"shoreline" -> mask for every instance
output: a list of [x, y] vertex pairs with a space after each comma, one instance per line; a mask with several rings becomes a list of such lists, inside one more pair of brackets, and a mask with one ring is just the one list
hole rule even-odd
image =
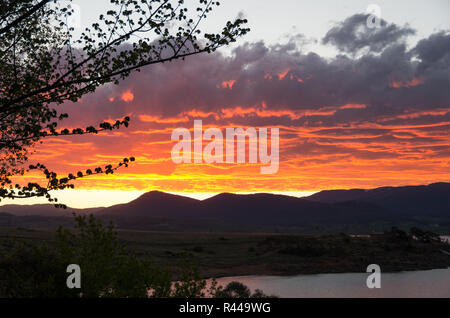
[[[311, 276], [322, 275], [345, 274], [363, 274], [365, 275], [370, 273], [364, 272], [328, 272], [324, 273], [300, 274], [275, 275], [268, 274], [268, 275], [263, 274], [261, 275], [255, 275], [251, 274], [247, 275], [239, 275], [225, 276], [215, 277], [203, 278], [207, 280], [218, 279], [223, 279], [234, 278], [238, 279], [243, 278], [254, 278], [258, 277], [273, 278], [291, 278], [301, 276]], [[386, 271], [382, 272], [382, 274], [391, 274], [404, 273], [419, 272], [437, 270], [443, 270], [450, 269], [450, 266], [444, 268], [417, 269], [412, 270]]]
[[[201, 269], [199, 270], [204, 273], [201, 275], [203, 279], [218, 279], [232, 277], [255, 277], [259, 276], [274, 277], [292, 277], [304, 275], [307, 276], [317, 275], [338, 274], [367, 274], [366, 270], [351, 270], [317, 271], [305, 271], [301, 272], [295, 271], [270, 271], [264, 270], [252, 272], [245, 271], [239, 270], [230, 270], [227, 272], [220, 270], [216, 269], [203, 271]], [[387, 270], [383, 270], [383, 265], [381, 265], [382, 273], [399, 273], [406, 272], [427, 271], [441, 269], [450, 269], [450, 264], [442, 266], [427, 266], [412, 268], [388, 268]], [[205, 272], [210, 273], [216, 272], [221, 274], [211, 276], [211, 274], [205, 274]]]

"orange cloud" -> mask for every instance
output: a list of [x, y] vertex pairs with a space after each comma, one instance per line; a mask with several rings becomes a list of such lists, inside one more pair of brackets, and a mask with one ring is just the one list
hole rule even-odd
[[140, 115], [138, 116], [139, 120], [140, 120], [144, 122], [164, 123], [168, 124], [171, 123], [177, 123], [188, 122], [189, 120], [189, 118], [185, 117], [175, 117], [163, 118], [156, 116], [142, 115]]
[[134, 94], [130, 91], [129, 90], [122, 93], [121, 98], [122, 100], [126, 102], [130, 102], [134, 100]]
[[221, 84], [222, 88], [225, 88], [232, 89], [232, 88], [236, 81], [234, 80], [229, 80], [227, 81], [223, 81]]
[[366, 108], [366, 105], [362, 104], [347, 104], [342, 106], [341, 105], [340, 109], [362, 109]]
[[395, 88], [404, 87], [412, 87], [417, 86], [423, 83], [425, 81], [421, 78], [413, 78], [412, 80], [408, 81], [407, 80], [403, 81], [393, 81], [391, 84], [391, 86]]
[[289, 72], [290, 70], [291, 69], [287, 68], [286, 69], [282, 71], [282, 72], [278, 74], [278, 79], [280, 80], [284, 79]]
[[[363, 187], [367, 188], [388, 185], [420, 184], [450, 180], [450, 123], [411, 125], [402, 124], [388, 125], [369, 123], [352, 123], [323, 127], [280, 125], [280, 167], [278, 173], [269, 177], [260, 174], [259, 164], [174, 164], [169, 154], [174, 143], [170, 139], [171, 130], [182, 121], [188, 120], [186, 128], [192, 129], [189, 117], [154, 117], [142, 114], [137, 117], [142, 121], [117, 135], [77, 136], [73, 138], [49, 139], [37, 149], [31, 160], [43, 162], [62, 176], [67, 173], [117, 162], [123, 158], [132, 155], [136, 157], [136, 162], [129, 167], [121, 169], [114, 175], [89, 177], [75, 182], [78, 189], [145, 190], [157, 189], [174, 192], [225, 192], [317, 191], [323, 189]], [[236, 107], [232, 109], [222, 109], [219, 121], [205, 123], [204, 128], [217, 127], [223, 130], [227, 127], [247, 127], [252, 125], [235, 122], [237, 112], [247, 119], [251, 116], [262, 119], [266, 116], [286, 116], [292, 120], [298, 120], [298, 114], [285, 111]], [[25, 177], [21, 177], [22, 181], [45, 181], [40, 174], [34, 173]], [[346, 109], [363, 109], [365, 105], [348, 104], [335, 108]], [[152, 128], [155, 123], [161, 128]]]

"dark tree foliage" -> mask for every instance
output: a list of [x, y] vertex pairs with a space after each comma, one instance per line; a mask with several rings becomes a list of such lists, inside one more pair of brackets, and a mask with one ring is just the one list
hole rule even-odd
[[415, 227], [410, 228], [410, 233], [413, 238], [423, 243], [440, 243], [443, 241], [442, 240], [439, 235], [431, 231], [422, 230], [422, 229]]
[[[126, 117], [115, 122], [107, 122], [83, 128], [65, 129], [58, 127], [58, 123], [68, 115], [57, 111], [57, 106], [68, 101], [76, 102], [85, 94], [94, 92], [99, 86], [111, 83], [116, 84], [134, 71], [153, 64], [167, 62], [202, 53], [209, 53], [232, 42], [250, 30], [243, 27], [247, 21], [242, 18], [227, 22], [221, 33], [215, 34], [202, 32], [199, 28], [202, 22], [220, 2], [207, 0], [194, 1], [174, 0], [109, 0], [111, 9], [99, 16], [98, 21], [82, 31], [78, 37], [67, 21], [73, 13], [70, 3], [53, 0], [16, 0], [0, 2], [0, 198], [25, 198], [33, 196], [45, 196], [52, 202], [57, 202], [49, 194], [50, 190], [73, 187], [72, 180], [96, 173], [113, 173], [119, 166], [126, 166], [135, 158], [126, 158], [118, 164], [94, 168], [60, 177], [43, 164], [25, 166], [34, 144], [49, 136], [92, 134], [128, 126], [130, 118]], [[47, 184], [29, 183], [25, 185], [14, 184], [13, 177], [25, 174], [31, 170], [41, 171], [48, 180]]]
[[262, 290], [256, 289], [254, 293], [252, 294], [249, 288], [244, 284], [240, 282], [236, 281], [231, 281], [233, 282], [228, 283], [224, 289], [221, 285], [215, 291], [214, 297], [219, 298], [275, 298], [278, 297], [273, 295], [267, 296]]

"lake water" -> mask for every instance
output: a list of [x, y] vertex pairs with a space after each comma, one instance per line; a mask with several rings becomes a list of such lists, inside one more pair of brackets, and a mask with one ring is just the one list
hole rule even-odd
[[273, 294], [285, 298], [299, 298], [322, 297], [326, 298], [345, 297], [358, 298], [385, 297], [389, 298], [396, 297], [429, 297], [450, 298], [450, 268], [419, 271], [414, 271], [391, 273], [381, 273], [381, 289], [370, 289], [366, 287], [366, 279], [370, 273], [347, 273], [331, 274], [303, 275], [280, 277], [282, 276], [251, 276], [229, 277], [217, 279], [218, 283], [224, 286], [231, 281], [238, 281], [243, 283], [249, 287], [253, 292], [256, 289], [261, 289], [267, 294]]
[[[224, 286], [232, 281], [238, 281], [243, 283], [248, 286], [251, 290], [260, 289], [266, 293], [288, 298], [309, 298], [314, 297], [327, 298], [344, 297], [359, 298], [384, 297], [388, 298], [397, 297], [427, 297], [450, 298], [450, 268], [445, 269], [439, 269], [419, 271], [410, 271], [391, 273], [381, 273], [381, 289], [369, 289], [366, 285], [366, 280], [370, 273], [347, 273], [308, 275], [285, 276], [250, 276], [226, 277], [217, 279], [218, 283]], [[450, 242], [450, 236], [441, 236], [441, 238]]]

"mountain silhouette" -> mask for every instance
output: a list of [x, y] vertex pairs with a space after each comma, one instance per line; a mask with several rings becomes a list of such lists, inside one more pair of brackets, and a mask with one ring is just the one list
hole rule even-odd
[[[266, 230], [280, 227], [284, 228], [293, 227], [301, 228], [318, 226], [355, 225], [385, 222], [392, 224], [418, 222], [436, 224], [450, 225], [450, 183], [436, 183], [424, 186], [384, 187], [368, 190], [361, 189], [341, 190], [325, 190], [304, 198], [265, 193], [247, 194], [222, 193], [204, 200], [199, 200], [158, 191], [151, 191], [130, 202], [105, 208], [81, 209], [70, 209], [64, 212], [49, 205], [21, 206], [14, 205], [0, 206], [0, 212], [8, 213], [13, 216], [21, 216], [20, 224], [26, 224], [27, 216], [34, 216], [33, 225], [37, 222], [36, 217], [40, 215], [50, 218], [54, 218], [69, 214], [68, 212], [84, 213], [93, 213], [105, 221], [112, 220], [119, 228], [185, 231], [191, 230], [210, 231]], [[10, 216], [8, 216], [8, 224], [17, 224]]]
[[319, 192], [308, 197], [308, 200], [325, 203], [334, 203], [343, 202], [351, 200], [356, 201], [372, 203], [397, 213], [401, 213], [408, 216], [421, 216], [450, 217], [450, 183], [434, 183], [429, 185], [394, 187], [384, 187], [368, 190], [359, 189], [345, 190], [331, 190]]
[[114, 221], [118, 227], [144, 230], [149, 228], [157, 230], [164, 229], [170, 229], [176, 231], [184, 230], [213, 231], [248, 231], [253, 230], [258, 231], [271, 230], [275, 228], [296, 228], [312, 227], [318, 225], [329, 226], [339, 224], [365, 224], [382, 221], [402, 221], [401, 214], [394, 214], [390, 211], [370, 202], [349, 201], [345, 202], [329, 203], [316, 202], [308, 199], [289, 196], [264, 193], [250, 194], [241, 194], [223, 193], [202, 201], [171, 194], [153, 191], [143, 195], [130, 203], [103, 209], [96, 214], [105, 219]]
[[136, 199], [128, 203], [116, 205], [98, 211], [97, 215], [120, 216], [132, 217], [141, 216], [164, 217], [183, 217], [187, 216], [189, 211], [199, 203], [199, 200], [158, 191], [151, 191], [142, 195]]
[[68, 207], [65, 209], [57, 209], [51, 204], [45, 204], [23, 205], [8, 204], [6, 205], [0, 206], [0, 212], [5, 212], [15, 216], [40, 216], [57, 217], [66, 216], [70, 217], [73, 213], [82, 214], [95, 213], [105, 208], [101, 207], [95, 208], [90, 208], [80, 209]]
[[99, 211], [97, 215], [110, 218], [114, 220], [127, 221], [137, 218], [141, 220], [155, 218], [209, 219], [219, 220], [232, 223], [252, 225], [262, 225], [275, 224], [284, 226], [295, 225], [304, 225], [317, 222], [322, 223], [349, 222], [353, 223], [374, 221], [387, 214], [385, 210], [371, 203], [359, 202], [345, 202], [333, 204], [316, 202], [302, 198], [298, 198], [290, 196], [263, 193], [251, 194], [241, 194], [223, 193], [202, 201], [156, 191], [152, 191], [143, 195], [130, 203], [113, 206]]

